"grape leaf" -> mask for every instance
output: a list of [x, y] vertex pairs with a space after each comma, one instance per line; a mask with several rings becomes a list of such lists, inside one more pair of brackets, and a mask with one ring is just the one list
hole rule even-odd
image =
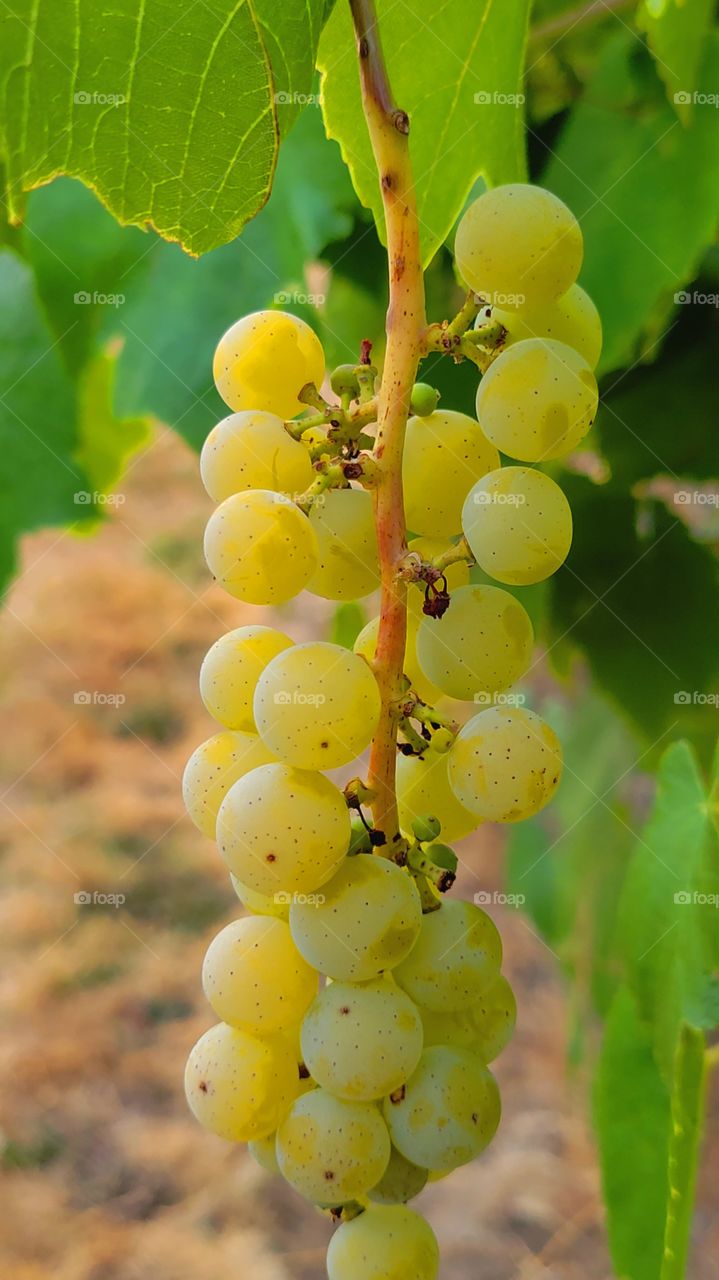
[[268, 198], [276, 166], [280, 129], [285, 133], [311, 89], [316, 49], [325, 8], [324, 0], [305, 0], [299, 5], [278, 5], [272, 0], [205, 0], [184, 10], [180, 17], [171, 0], [78, 0], [70, 11], [61, 5], [38, 5], [29, 0], [13, 0], [0, 15], [0, 157], [6, 164], [8, 214], [13, 223], [23, 218], [26, 192], [61, 174], [76, 176], [95, 191], [119, 222], [150, 226], [196, 255], [232, 240]]
[[668, 1160], [669, 1186], [662, 1267], [660, 1280], [684, 1280], [693, 1214], [695, 1189], [703, 1120], [705, 1111], [706, 1057], [704, 1035], [684, 1023], [681, 1029], [677, 1046], [671, 1107], [671, 1131]]
[[[713, 241], [719, 204], [719, 166], [706, 161], [719, 150], [719, 111], [709, 105], [697, 106], [687, 127], [680, 123], [649, 60], [630, 32], [623, 32], [606, 45], [594, 75], [558, 141], [541, 180], [566, 201], [580, 219], [585, 239], [585, 257], [581, 279], [600, 310], [606, 339], [600, 367], [604, 372], [629, 363], [638, 351], [641, 338], [658, 303], [670, 296], [694, 275], [704, 248]], [[699, 88], [713, 94], [719, 81], [719, 38], [707, 41], [698, 81]]]
[[151, 430], [148, 418], [117, 419], [112, 412], [113, 392], [116, 373], [116, 355], [106, 351], [101, 353], [87, 365], [78, 381], [78, 444], [75, 450], [75, 456], [87, 475], [93, 492], [105, 495], [115, 488], [126, 467], [128, 460], [149, 441]]
[[[479, 175], [492, 184], [524, 178], [522, 74], [529, 6], [526, 0], [507, 6], [496, 0], [456, 0], [451, 4], [429, 6], [421, 0], [406, 0], [402, 4], [379, 0], [378, 17], [384, 51], [396, 101], [411, 116], [410, 148], [416, 185], [424, 264], [429, 262], [448, 235]], [[361, 108], [359, 81], [349, 5], [337, 5], [321, 38], [318, 62], [322, 74], [322, 101], [327, 133], [339, 142], [360, 201], [373, 212], [381, 236], [384, 222], [376, 168]]]
[[657, 71], [665, 85], [668, 99], [683, 120], [689, 121], [694, 105], [693, 99], [705, 40], [711, 27], [714, 8], [713, 0], [643, 0], [636, 14], [636, 24], [645, 32], [656, 63]]

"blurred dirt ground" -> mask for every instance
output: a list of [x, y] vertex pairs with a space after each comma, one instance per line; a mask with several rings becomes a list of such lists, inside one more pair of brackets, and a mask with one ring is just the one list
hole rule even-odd
[[[22, 570], [3, 618], [0, 651], [4, 732], [0, 741], [2, 866], [0, 1099], [3, 1171], [0, 1216], [0, 1275], [19, 1280], [237, 1280], [320, 1280], [330, 1225], [245, 1153], [202, 1132], [186, 1111], [181, 1087], [185, 1057], [194, 1040], [213, 1020], [199, 990], [200, 961], [210, 937], [239, 910], [217, 853], [183, 815], [179, 779], [188, 754], [213, 728], [197, 694], [197, 671], [206, 648], [226, 628], [258, 616], [209, 584], [201, 553], [202, 530], [210, 508], [198, 481], [196, 456], [167, 431], [134, 464], [102, 530], [89, 540], [50, 530], [25, 541]], [[603, 1237], [598, 1178], [586, 1117], [586, 1081], [568, 1074], [565, 1052], [565, 1002], [556, 962], [517, 911], [492, 909], [505, 939], [506, 969], [519, 995], [518, 1035], [497, 1066], [505, 1106], [501, 1133], [481, 1161], [428, 1188], [415, 1204], [428, 1214], [443, 1247], [442, 1280], [608, 1280], [612, 1274]], [[464, 842], [461, 892], [500, 886], [500, 849], [492, 834]], [[716, 1190], [707, 1159], [691, 1280], [716, 1276]], [[323, 633], [330, 611], [306, 595], [281, 613], [281, 625], [297, 638]], [[123, 902], [83, 900], [92, 895], [123, 895]]]

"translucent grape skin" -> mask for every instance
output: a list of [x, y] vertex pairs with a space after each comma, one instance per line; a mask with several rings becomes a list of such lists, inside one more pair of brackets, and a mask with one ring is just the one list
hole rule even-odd
[[250, 771], [274, 760], [274, 756], [255, 733], [240, 731], [225, 731], [213, 736], [198, 747], [188, 761], [183, 774], [182, 786], [184, 803], [190, 818], [202, 833], [211, 839], [215, 838], [218, 811], [223, 800], [232, 785]]
[[440, 822], [442, 839], [451, 843], [469, 834], [478, 824], [477, 817], [460, 804], [450, 786], [447, 772], [448, 756], [446, 752], [436, 752], [430, 747], [420, 756], [398, 755], [396, 769], [396, 788], [401, 830], [407, 834], [411, 832], [413, 819], [425, 816], [435, 816]]
[[451, 593], [448, 609], [440, 619], [425, 617], [420, 625], [417, 638], [417, 656], [425, 675], [448, 695], [458, 699], [475, 699], [482, 694], [496, 694], [507, 689], [524, 675], [530, 665], [534, 640], [532, 624], [523, 606], [509, 593], [492, 586], [468, 585]]
[[362, 1196], [379, 1181], [389, 1161], [390, 1143], [386, 1125], [378, 1108], [373, 1103], [350, 1101], [337, 1098], [319, 1087], [297, 1099], [278, 1128], [276, 1150], [281, 1173], [289, 1183], [307, 1199], [321, 1206], [339, 1205]]
[[318, 566], [308, 584], [309, 591], [323, 598], [340, 601], [361, 599], [379, 587], [378, 553], [371, 494], [365, 490], [345, 488], [329, 490], [311, 507], [309, 519], [317, 538], [318, 552]]
[[554, 340], [530, 338], [512, 345], [495, 359], [482, 378], [477, 395], [477, 413], [485, 433], [497, 448], [512, 458], [528, 462], [542, 462], [561, 457], [577, 447], [590, 429], [596, 416], [598, 393], [596, 379], [586, 360], [573, 348]]
[[296, 496], [304, 493], [315, 477], [308, 449], [285, 430], [282, 418], [270, 413], [247, 410], [227, 416], [208, 433], [201, 452], [200, 468], [203, 484], [210, 497], [218, 503], [235, 493], [252, 489], [279, 491]]
[[256, 731], [252, 705], [257, 680], [269, 661], [280, 652], [290, 647], [294, 642], [281, 632], [270, 627], [261, 625], [248, 625], [227, 632], [213, 644], [204, 658], [200, 671], [200, 693], [206, 708], [215, 719], [229, 729]]
[[313, 1079], [336, 1096], [350, 1100], [368, 1101], [380, 1098], [398, 1088], [415, 1069], [421, 1053], [423, 1041], [422, 1024], [417, 1007], [395, 984], [380, 980], [364, 983], [333, 982], [319, 993], [304, 1018], [301, 1034], [302, 1057]]
[[508, 466], [491, 473], [478, 482], [467, 498], [462, 516], [464, 533], [477, 562], [488, 575], [508, 585], [526, 585], [543, 581], [557, 570], [565, 560], [571, 546], [573, 527], [571, 510], [563, 491], [550, 476], [528, 467]]
[[[230, 880], [233, 888], [240, 902], [252, 913], [256, 915], [273, 917], [288, 922], [289, 918], [289, 901], [284, 900], [287, 895], [262, 894], [243, 885], [234, 874], [230, 873]], [[283, 899], [278, 901], [278, 897]]]
[[535, 815], [550, 801], [559, 783], [562, 769], [560, 744], [553, 730], [535, 713], [525, 708], [495, 707], [482, 710], [462, 727], [449, 753], [448, 773], [451, 786], [461, 803], [489, 822], [516, 822]]
[[220, 339], [213, 359], [213, 375], [218, 392], [231, 409], [236, 411], [251, 410], [273, 413], [284, 419], [293, 417], [307, 407], [298, 397], [304, 386], [311, 381], [318, 389], [323, 381], [325, 364], [321, 343], [313, 331], [303, 320], [287, 312], [266, 310], [249, 314], [232, 325]]
[[539, 305], [553, 301], [563, 295], [577, 279], [583, 258], [582, 233], [576, 218], [562, 201], [550, 192], [534, 185], [515, 183], [500, 186], [484, 193], [467, 208], [458, 225], [455, 242], [456, 265], [461, 277], [472, 290], [494, 305], [516, 310], [526, 305]]
[[293, 893], [312, 894], [334, 874], [344, 859], [350, 838], [350, 818], [344, 797], [337, 787], [322, 774], [275, 763], [253, 770], [231, 787], [220, 808], [217, 824], [217, 838], [220, 851], [231, 872], [245, 885], [263, 894], [278, 895], [283, 902]]
[[283, 651], [270, 661], [259, 678], [254, 695], [253, 712], [260, 735], [268, 749], [286, 762], [304, 768], [329, 769], [349, 763], [369, 745], [380, 715], [380, 692], [374, 675], [365, 660], [338, 644], [316, 641], [297, 645]]
[[306, 586], [317, 566], [317, 540], [310, 522], [300, 509], [283, 494], [257, 489], [234, 494], [220, 504], [207, 522], [204, 543], [206, 561], [211, 572], [221, 586], [231, 595], [247, 603], [261, 605], [277, 605], [288, 601]]
[[322, 893], [314, 903], [293, 902], [290, 912], [290, 927], [297, 947], [311, 965], [335, 981], [369, 981], [397, 965], [412, 949], [419, 935], [422, 922], [421, 903], [415, 883], [406, 871], [387, 859], [368, 854], [359, 854], [345, 860], [334, 877], [322, 886]]
[[502, 955], [501, 939], [495, 925], [487, 913], [473, 903], [457, 899], [444, 898], [441, 908], [423, 916], [420, 935], [412, 951], [394, 970], [394, 979], [418, 1005], [434, 1011], [458, 1011], [482, 995], [494, 982], [500, 970]]
[[[420, 611], [407, 611], [407, 630], [405, 646], [404, 672], [411, 687], [422, 701], [432, 706], [441, 695], [441, 690], [426, 678], [419, 665], [416, 653], [416, 641], [420, 620]], [[354, 651], [362, 656], [370, 663], [374, 663], [380, 618], [375, 616], [366, 624], [355, 640]]]
[[516, 1023], [516, 1000], [510, 984], [501, 973], [492, 985], [472, 1003], [454, 1013], [421, 1010], [425, 1047], [444, 1044], [449, 1046], [469, 1049], [485, 1064], [491, 1063], [506, 1048], [512, 1037]]
[[212, 940], [204, 958], [202, 977], [204, 993], [213, 1010], [222, 1021], [249, 1032], [263, 1035], [288, 1031], [301, 1019], [317, 993], [317, 974], [305, 961], [294, 945], [288, 925], [281, 920], [258, 916], [250, 916], [231, 922]]
[[280, 1036], [260, 1038], [220, 1022], [205, 1033], [190, 1052], [185, 1073], [185, 1092], [190, 1109], [203, 1127], [228, 1140], [242, 1142], [264, 1137], [274, 1130], [296, 1096], [299, 1084], [297, 1063], [287, 1040]]
[[253, 1140], [248, 1143], [248, 1150], [258, 1165], [268, 1173], [275, 1176], [281, 1176], [276, 1156], [276, 1134], [272, 1132], [264, 1138]]
[[422, 1167], [438, 1171], [449, 1171], [476, 1158], [486, 1147], [496, 1133], [501, 1113], [500, 1095], [494, 1078], [485, 1065], [469, 1050], [445, 1046], [434, 1046], [424, 1050], [419, 1065], [402, 1090], [384, 1100], [384, 1113], [393, 1144], [409, 1160]]
[[594, 370], [598, 362], [602, 346], [602, 329], [600, 316], [593, 301], [582, 287], [575, 282], [566, 293], [553, 302], [524, 307], [516, 311], [488, 306], [482, 307], [475, 324], [478, 329], [496, 320], [507, 330], [503, 343], [503, 350], [521, 340], [533, 337], [557, 340], [575, 349]]
[[438, 410], [426, 417], [410, 417], [407, 424], [403, 462], [403, 482], [407, 525], [415, 534], [443, 538], [460, 532], [462, 506], [468, 492], [477, 479], [499, 465], [499, 457], [495, 448], [486, 438], [476, 420], [462, 413]]
[[342, 1223], [333, 1236], [327, 1253], [327, 1272], [329, 1280], [436, 1280], [439, 1272], [439, 1249], [434, 1233], [425, 1219], [404, 1205], [394, 1206], [373, 1205], [355, 1218]]
[[368, 1194], [368, 1198], [374, 1203], [385, 1204], [404, 1204], [419, 1194], [427, 1183], [429, 1174], [427, 1170], [415, 1165], [404, 1157], [397, 1149], [393, 1147], [387, 1169], [378, 1183]]

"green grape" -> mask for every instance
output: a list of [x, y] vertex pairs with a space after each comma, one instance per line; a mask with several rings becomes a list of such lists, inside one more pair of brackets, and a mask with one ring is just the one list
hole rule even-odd
[[313, 331], [303, 320], [286, 312], [266, 310], [250, 314], [240, 319], [227, 330], [218, 344], [213, 361], [213, 373], [216, 387], [223, 400], [235, 411], [250, 410], [274, 413], [283, 419], [292, 417], [308, 407], [297, 399], [303, 387], [310, 382], [319, 388], [324, 378], [325, 364], [321, 343]]
[[467, 585], [452, 592], [448, 609], [440, 619], [425, 617], [420, 625], [417, 640], [417, 656], [424, 673], [448, 695], [458, 699], [476, 699], [481, 695], [501, 693], [524, 675], [531, 661], [534, 637], [531, 621], [524, 607], [509, 593], [493, 586]]
[[193, 823], [210, 839], [215, 839], [217, 818], [220, 806], [231, 786], [251, 770], [273, 761], [275, 757], [256, 734], [239, 731], [227, 731], [216, 734], [198, 747], [188, 761], [183, 774], [182, 787], [184, 804]]
[[511, 457], [522, 461], [541, 462], [561, 457], [578, 446], [592, 425], [597, 411], [598, 393], [596, 379], [586, 360], [566, 343], [531, 337], [511, 346], [496, 358], [482, 378], [477, 395], [477, 413], [485, 433], [497, 448]]
[[350, 818], [344, 797], [337, 787], [322, 774], [275, 763], [252, 770], [231, 787], [218, 811], [217, 838], [221, 854], [229, 868], [243, 884], [263, 894], [275, 894], [279, 902], [286, 902], [294, 893], [311, 894], [333, 875], [345, 857], [350, 838]]
[[446, 752], [438, 753], [430, 747], [420, 756], [398, 755], [396, 769], [396, 786], [401, 830], [408, 835], [412, 828], [412, 821], [419, 816], [435, 816], [441, 824], [441, 835], [445, 840], [454, 841], [466, 836], [479, 825], [477, 818], [460, 804], [450, 786], [447, 772], [448, 756]]
[[[413, 950], [394, 970], [395, 980], [417, 1004], [434, 1011], [458, 1011], [480, 997], [495, 981], [501, 967], [502, 949], [500, 936], [491, 918], [477, 906], [467, 901], [445, 898], [440, 908], [423, 916], [421, 932]], [[417, 1161], [427, 1167], [437, 1167], [431, 1162]]]
[[190, 1054], [185, 1071], [185, 1092], [190, 1109], [203, 1127], [228, 1140], [242, 1142], [264, 1137], [273, 1131], [296, 1097], [299, 1083], [297, 1064], [288, 1042], [281, 1036], [260, 1038], [220, 1022], [208, 1030], [195, 1045]]
[[252, 708], [255, 686], [267, 663], [280, 652], [290, 647], [293, 641], [281, 632], [263, 625], [248, 625], [228, 632], [214, 643], [204, 658], [200, 671], [200, 693], [207, 710], [226, 728], [256, 731]]
[[306, 586], [317, 566], [317, 542], [313, 528], [304, 513], [283, 494], [258, 489], [232, 495], [217, 507], [206, 526], [204, 547], [206, 560], [212, 574], [229, 594], [247, 603], [262, 605], [276, 605], [288, 601]]
[[280, 1176], [280, 1172], [276, 1154], [276, 1134], [273, 1132], [261, 1139], [252, 1140], [248, 1144], [248, 1150], [258, 1165], [271, 1175]]
[[337, 644], [318, 641], [296, 645], [285, 650], [272, 659], [259, 678], [255, 692], [253, 710], [260, 735], [268, 749], [286, 762], [304, 768], [331, 769], [348, 763], [362, 753], [371, 740], [379, 718], [381, 704], [379, 689], [372, 670], [363, 658]]
[[394, 1146], [391, 1150], [389, 1163], [381, 1179], [368, 1194], [370, 1201], [381, 1204], [403, 1204], [412, 1199], [422, 1191], [428, 1180], [428, 1170], [418, 1167], [404, 1157]]
[[390, 1143], [386, 1125], [378, 1108], [372, 1103], [342, 1100], [319, 1087], [297, 1099], [278, 1128], [276, 1151], [282, 1176], [307, 1199], [319, 1205], [329, 1206], [338, 1205], [363, 1196], [381, 1177], [389, 1161]]
[[435, 1280], [439, 1272], [439, 1249], [434, 1233], [425, 1219], [404, 1205], [390, 1206], [374, 1205], [353, 1219], [342, 1223], [331, 1239], [327, 1255], [327, 1272], [329, 1280]]
[[[427, 679], [419, 666], [416, 653], [416, 642], [421, 614], [408, 611], [404, 664], [404, 672], [412, 689], [423, 702], [432, 705], [441, 697], [441, 690]], [[374, 663], [380, 618], [375, 616], [364, 627], [355, 640], [354, 651], [364, 657], [369, 664]]]
[[[448, 551], [453, 545], [451, 539], [417, 537], [410, 540], [408, 544], [408, 551], [417, 553], [426, 561], [433, 560]], [[469, 582], [469, 564], [465, 561], [455, 561], [443, 572], [449, 593]], [[421, 582], [411, 584], [408, 595], [408, 610], [420, 618], [424, 617], [423, 608], [425, 592], [425, 583]]]
[[500, 974], [491, 986], [474, 1001], [461, 1010], [453, 1012], [421, 1010], [425, 1047], [442, 1044], [471, 1050], [485, 1063], [491, 1063], [508, 1044], [513, 1034], [516, 1023], [516, 1001], [511, 987], [506, 978]]
[[420, 898], [414, 881], [408, 872], [385, 858], [363, 853], [345, 860], [332, 880], [325, 884], [314, 902], [293, 902], [290, 912], [290, 925], [295, 943], [304, 957], [315, 969], [337, 981], [369, 981], [398, 964], [411, 950], [417, 940], [422, 922]]
[[244, 906], [255, 915], [272, 917], [288, 922], [289, 918], [289, 901], [277, 901], [281, 895], [259, 893], [242, 884], [234, 874], [230, 873], [230, 879], [235, 893]]
[[449, 1171], [476, 1158], [487, 1146], [496, 1132], [501, 1114], [500, 1096], [494, 1077], [481, 1060], [468, 1050], [445, 1046], [433, 1046], [423, 1051], [419, 1065], [402, 1090], [384, 1100], [384, 1113], [392, 1142], [407, 1159], [425, 1168], [440, 1171]]
[[407, 423], [402, 472], [407, 526], [415, 533], [434, 538], [460, 533], [462, 505], [467, 494], [477, 479], [499, 465], [497, 450], [490, 444], [476, 420], [460, 412], [439, 410], [425, 417], [412, 416]]
[[564, 294], [577, 279], [583, 258], [583, 240], [578, 221], [564, 203], [549, 191], [527, 184], [514, 183], [500, 186], [484, 193], [467, 208], [458, 225], [455, 242], [455, 257], [459, 274], [471, 289], [492, 304], [515, 310], [525, 305], [550, 302]]
[[398, 1088], [415, 1069], [422, 1050], [422, 1024], [418, 1010], [406, 994], [390, 982], [376, 980], [363, 984], [334, 982], [325, 987], [315, 999], [303, 1021], [301, 1035], [302, 1057], [313, 1079], [336, 1096], [352, 1100], [367, 1101], [380, 1098]]
[[493, 472], [478, 482], [467, 498], [463, 513], [463, 525], [466, 538], [479, 565], [490, 576], [509, 585], [526, 585], [545, 580], [561, 566], [567, 556], [572, 540], [572, 518], [570, 506], [563, 492], [551, 477], [531, 468], [508, 465]]
[[535, 713], [525, 708], [495, 707], [482, 710], [463, 726], [450, 752], [448, 769], [450, 784], [461, 803], [487, 821], [514, 822], [533, 816], [550, 801], [560, 780], [562, 768], [561, 747], [553, 730]]
[[263, 1035], [291, 1029], [303, 1016], [317, 994], [317, 974], [306, 962], [295, 947], [288, 925], [281, 920], [258, 916], [249, 916], [229, 923], [211, 942], [204, 959], [202, 977], [204, 993], [213, 1010], [222, 1021], [246, 1031]]
[[440, 397], [440, 393], [428, 383], [414, 383], [411, 395], [410, 404], [410, 412], [415, 415], [422, 416], [429, 416], [437, 407]]
[[330, 600], [353, 600], [363, 597], [379, 587], [379, 563], [371, 493], [360, 489], [347, 488], [326, 491], [311, 507], [309, 519], [317, 538], [318, 550], [318, 566], [306, 588], [314, 594]]
[[557, 340], [575, 349], [594, 370], [598, 362], [602, 345], [602, 325], [597, 308], [585, 290], [578, 284], [573, 284], [563, 296], [552, 302], [523, 307], [516, 312], [496, 307], [483, 307], [475, 323], [477, 329], [493, 321], [499, 321], [508, 331], [503, 343], [504, 349], [519, 341], [533, 337]]
[[274, 414], [255, 410], [247, 410], [227, 416], [210, 431], [201, 450], [200, 469], [203, 483], [210, 497], [217, 503], [238, 492], [254, 489], [280, 491], [294, 495], [302, 494], [314, 480], [314, 473], [308, 450], [286, 431], [282, 419]]

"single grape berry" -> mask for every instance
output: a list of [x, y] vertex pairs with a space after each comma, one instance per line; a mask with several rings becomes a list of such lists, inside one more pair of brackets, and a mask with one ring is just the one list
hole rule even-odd
[[231, 409], [238, 411], [249, 410], [273, 413], [282, 419], [291, 418], [307, 407], [298, 397], [308, 382], [320, 387], [324, 377], [325, 361], [321, 344], [314, 332], [302, 319], [285, 312], [267, 310], [253, 313], [242, 318], [229, 328], [218, 343], [213, 362], [213, 373], [218, 392]]

